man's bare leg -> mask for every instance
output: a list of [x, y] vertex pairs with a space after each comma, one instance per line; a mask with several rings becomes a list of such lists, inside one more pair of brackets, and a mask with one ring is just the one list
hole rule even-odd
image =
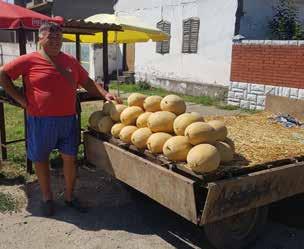
[[47, 162], [36, 162], [35, 165], [35, 171], [38, 178], [38, 182], [39, 182], [42, 194], [43, 200], [45, 201], [54, 199], [53, 198], [53, 197], [51, 189], [50, 176], [49, 163]]
[[76, 178], [76, 157], [74, 156], [69, 155], [61, 153], [61, 154], [63, 161], [63, 170], [65, 181], [65, 200], [68, 201], [72, 201], [73, 197], [73, 192], [75, 184]]

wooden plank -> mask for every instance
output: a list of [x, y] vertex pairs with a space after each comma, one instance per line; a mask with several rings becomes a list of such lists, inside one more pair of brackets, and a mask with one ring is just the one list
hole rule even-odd
[[276, 114], [280, 113], [289, 114], [299, 119], [303, 119], [304, 117], [304, 100], [292, 99], [286, 97], [270, 95], [267, 95], [266, 97], [265, 110]]
[[208, 184], [208, 193], [203, 212], [202, 218], [200, 222], [201, 225], [214, 222], [233, 215], [255, 208], [269, 204], [300, 193], [304, 193], [304, 162], [300, 162], [283, 166], [257, 172], [251, 173], [245, 176], [232, 178], [232, 179], [213, 182]]
[[105, 142], [95, 138], [87, 133], [84, 134], [85, 149], [88, 161], [97, 167], [103, 170], [148, 196], [154, 200], [192, 222], [196, 224], [198, 223], [197, 215], [194, 188], [194, 181], [175, 173], [145, 159], [135, 155], [108, 142]]

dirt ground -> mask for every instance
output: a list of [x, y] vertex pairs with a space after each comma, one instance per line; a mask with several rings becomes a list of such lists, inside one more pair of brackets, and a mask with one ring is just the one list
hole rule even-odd
[[[65, 207], [62, 202], [63, 184], [63, 178], [60, 171], [52, 171], [52, 184], [56, 199], [56, 215], [51, 218], [41, 217], [39, 207], [40, 193], [37, 181], [24, 186], [0, 186], [0, 191], [13, 193], [23, 205], [20, 212], [9, 214], [0, 214], [0, 249], [42, 249], [46, 248], [67, 249], [90, 249], [113, 248], [139, 249], [182, 248], [188, 249], [195, 248], [212, 249], [205, 238], [202, 230], [179, 216], [142, 195], [127, 189], [124, 185], [100, 172], [91, 171], [80, 168], [76, 193], [82, 199], [87, 201], [91, 211], [86, 214], [80, 214]], [[301, 209], [299, 205], [294, 211], [287, 210], [283, 205], [280, 209], [274, 209], [277, 217], [284, 217], [283, 222], [286, 224], [270, 221], [262, 237], [252, 249], [304, 249], [304, 220], [301, 216]], [[292, 223], [296, 220], [299, 227], [293, 228], [285, 223]], [[286, 214], [291, 214], [290, 219], [286, 221]], [[292, 203], [293, 208], [298, 204]]]

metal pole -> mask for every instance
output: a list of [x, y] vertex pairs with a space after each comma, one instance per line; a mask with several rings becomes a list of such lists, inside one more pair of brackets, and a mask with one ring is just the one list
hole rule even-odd
[[115, 31], [115, 35], [116, 51], [116, 66], [117, 82], [117, 95], [120, 96], [119, 81], [118, 79], [119, 75], [119, 47], [117, 35], [117, 31]]
[[[24, 109], [24, 120], [25, 138], [26, 156], [26, 164], [27, 172], [31, 174], [33, 173], [33, 169], [31, 160], [27, 157], [27, 119], [26, 111]], [[19, 49], [20, 55], [22, 55], [26, 54], [26, 34], [24, 29], [22, 28], [18, 30], [19, 36]], [[23, 88], [23, 92], [25, 95], [25, 86], [24, 79], [22, 76]]]
[[6, 136], [5, 121], [4, 110], [4, 106], [3, 102], [0, 102], [0, 142], [1, 148], [2, 160], [7, 160], [7, 155], [6, 140]]
[[108, 91], [109, 80], [108, 65], [108, 31], [103, 31], [103, 66], [104, 84], [104, 89]]

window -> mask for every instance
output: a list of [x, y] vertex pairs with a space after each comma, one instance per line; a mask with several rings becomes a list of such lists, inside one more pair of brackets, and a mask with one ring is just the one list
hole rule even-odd
[[183, 21], [183, 37], [182, 52], [185, 53], [197, 53], [198, 47], [198, 42], [199, 32], [200, 22], [199, 18], [190, 18]]
[[[156, 43], [156, 52], [162, 54], [164, 54], [169, 53], [170, 49], [170, 40], [167, 41], [159, 42]], [[162, 21], [164, 20], [161, 21], [157, 23], [157, 28], [161, 30], [170, 35], [171, 29], [171, 23], [166, 21]]]

